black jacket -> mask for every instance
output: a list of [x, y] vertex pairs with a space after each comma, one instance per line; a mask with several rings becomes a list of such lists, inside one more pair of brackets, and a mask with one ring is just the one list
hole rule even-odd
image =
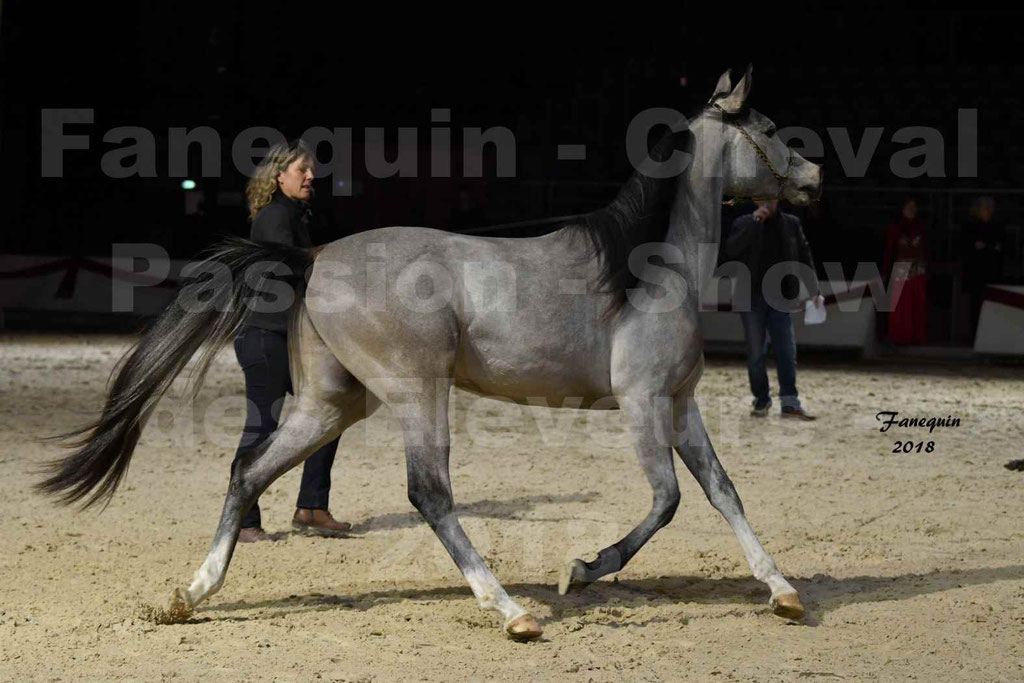
[[[1007, 249], [1005, 228], [994, 221], [986, 223], [971, 219], [962, 229], [963, 280], [966, 290], [982, 288], [989, 282], [998, 282], [1003, 279], [1004, 257]], [[980, 249], [977, 245], [978, 241], [984, 244]]]
[[[270, 203], [259, 211], [253, 220], [250, 232], [250, 239], [255, 241], [272, 242], [308, 248], [312, 246], [309, 230], [309, 226], [312, 214], [308, 204], [291, 199], [279, 191], [273, 197]], [[286, 333], [288, 312], [284, 310], [279, 312], [252, 311], [244, 324]], [[273, 296], [266, 296], [265, 301], [273, 302]]]
[[[724, 244], [723, 252], [727, 257], [740, 260], [749, 268], [751, 275], [751, 287], [757, 290], [762, 286], [763, 275], [775, 263], [763, 263], [764, 254], [773, 254], [772, 261], [792, 264], [801, 263], [809, 267], [810, 272], [816, 273], [812, 254], [798, 217], [779, 211], [774, 218], [763, 224], [755, 221], [750, 213], [734, 220]], [[784, 276], [781, 283], [782, 297], [793, 302], [799, 295], [799, 269], [794, 266], [786, 267], [785, 271], [797, 277]], [[803, 278], [805, 286], [812, 297], [820, 293], [816, 274], [812, 277]], [[778, 235], [779, 242], [773, 245], [765, 244], [765, 234]], [[768, 301], [774, 305], [780, 303]]]

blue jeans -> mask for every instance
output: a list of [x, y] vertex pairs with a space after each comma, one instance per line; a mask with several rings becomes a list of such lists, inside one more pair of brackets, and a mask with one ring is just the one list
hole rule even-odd
[[757, 406], [771, 406], [769, 382], [765, 365], [765, 356], [770, 335], [776, 358], [780, 402], [783, 409], [789, 408], [797, 409], [801, 407], [796, 386], [796, 339], [790, 312], [774, 310], [761, 296], [754, 295], [751, 301], [751, 311], [741, 313], [748, 353], [748, 375], [751, 389]]
[[[286, 393], [291, 387], [286, 334], [244, 324], [234, 341], [236, 355], [245, 375], [247, 406], [246, 420], [240, 443], [235, 456], [235, 461], [267, 440], [276, 429]], [[330, 474], [339, 440], [335, 439], [319, 449], [305, 461], [296, 507], [327, 510], [331, 483]], [[243, 518], [242, 527], [261, 527], [261, 517], [258, 503], [254, 503]]]

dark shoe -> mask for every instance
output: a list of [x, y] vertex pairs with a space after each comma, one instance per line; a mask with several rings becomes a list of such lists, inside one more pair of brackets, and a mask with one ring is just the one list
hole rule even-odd
[[292, 521], [292, 527], [306, 534], [333, 537], [341, 536], [352, 528], [350, 523], [336, 521], [328, 510], [297, 508]]
[[246, 527], [241, 529], [238, 539], [238, 542], [243, 543], [249, 543], [267, 541], [273, 541], [272, 537], [265, 532], [261, 527]]
[[818, 418], [807, 413], [801, 408], [789, 408], [783, 407], [781, 415], [785, 418], [794, 418], [808, 421], [812, 421]]
[[761, 402], [755, 400], [751, 412], [751, 416], [758, 417], [767, 417], [771, 405], [771, 401]]
[[1012, 471], [1020, 471], [1024, 472], [1024, 459], [1019, 459], [1015, 460], [1012, 460], [1004, 465], [1004, 467]]

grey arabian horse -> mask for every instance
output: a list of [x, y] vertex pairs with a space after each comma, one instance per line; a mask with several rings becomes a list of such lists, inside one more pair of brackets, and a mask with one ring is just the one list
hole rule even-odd
[[290, 354], [295, 390], [295, 406], [269, 440], [234, 467], [220, 522], [209, 553], [188, 588], [175, 591], [170, 611], [182, 619], [222, 586], [245, 512], [272, 481], [385, 402], [398, 418], [405, 439], [409, 497], [463, 573], [481, 607], [499, 612], [507, 635], [523, 641], [541, 636], [539, 623], [507, 594], [468, 539], [456, 514], [449, 474], [449, 387], [526, 403], [624, 411], [633, 432], [638, 460], [654, 491], [650, 513], [622, 539], [599, 552], [594, 561], [573, 560], [564, 571], [558, 588], [562, 594], [620, 570], [675, 513], [680, 497], [672, 456], [673, 448], [736, 534], [754, 576], [768, 585], [775, 614], [792, 619], [804, 616], [799, 597], [754, 535], [735, 489], [717, 459], [693, 396], [704, 366], [697, 293], [715, 265], [723, 197], [778, 196], [800, 205], [820, 193], [821, 169], [792, 152], [775, 135], [772, 123], [745, 105], [752, 81], [750, 69], [734, 88], [726, 71], [708, 104], [694, 120], [676, 125], [650, 152], [645, 163], [610, 205], [546, 236], [524, 239], [479, 238], [414, 227], [388, 227], [351, 236], [312, 251], [235, 239], [222, 242], [196, 269], [209, 277], [188, 285], [120, 363], [100, 419], [78, 431], [77, 451], [56, 463], [41, 489], [90, 504], [109, 499], [125, 473], [142, 428], [157, 401], [199, 348], [204, 348], [192, 376], [196, 392], [213, 356], [240, 326], [255, 291], [242, 275], [265, 263], [309, 275], [290, 315]]

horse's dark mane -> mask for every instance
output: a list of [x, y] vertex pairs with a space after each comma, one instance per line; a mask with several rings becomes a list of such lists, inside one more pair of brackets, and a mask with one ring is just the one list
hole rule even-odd
[[[613, 314], [621, 309], [626, 300], [626, 290], [635, 287], [639, 278], [628, 268], [629, 254], [639, 245], [650, 242], [663, 241], [669, 226], [669, 215], [675, 198], [679, 180], [678, 175], [665, 178], [651, 178], [638, 170], [622, 187], [614, 200], [605, 207], [585, 215], [562, 229], [571, 237], [585, 236], [591, 246], [589, 257], [601, 259], [601, 271], [597, 284], [597, 291], [613, 295], [607, 312]], [[676, 132], [668, 131], [648, 153], [651, 160], [659, 162], [667, 161], [676, 149], [692, 152], [692, 133], [687, 129]]]

